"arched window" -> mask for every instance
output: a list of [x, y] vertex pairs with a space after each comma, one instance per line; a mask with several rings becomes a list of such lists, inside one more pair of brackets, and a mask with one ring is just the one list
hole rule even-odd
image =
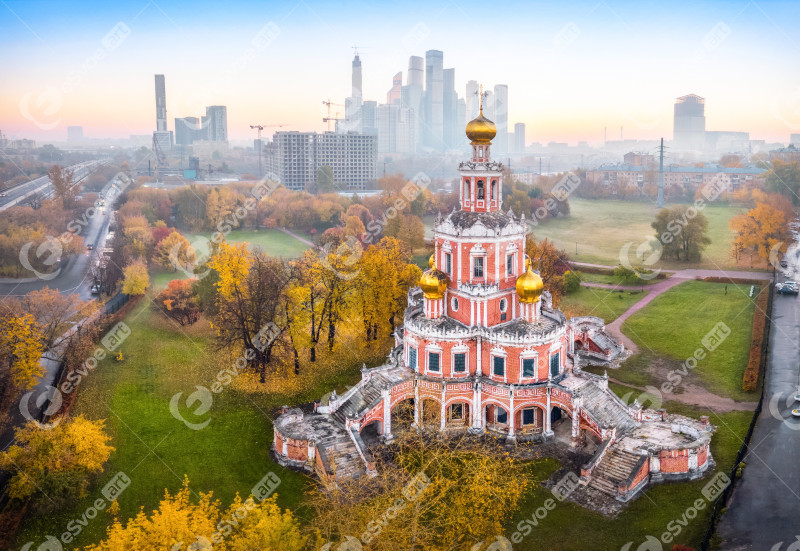
[[484, 181], [482, 180], [478, 180], [477, 185], [477, 199], [480, 200], [484, 200], [485, 196], [484, 185]]
[[497, 200], [497, 180], [492, 180], [491, 185], [491, 200]]
[[463, 196], [466, 201], [470, 201], [470, 183], [469, 179], [465, 179], [464, 184], [464, 191]]

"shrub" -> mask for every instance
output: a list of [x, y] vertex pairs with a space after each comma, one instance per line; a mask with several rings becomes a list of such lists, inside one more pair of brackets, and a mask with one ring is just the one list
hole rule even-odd
[[757, 298], [753, 321], [749, 360], [744, 374], [742, 386], [743, 390], [748, 391], [752, 391], [756, 389], [758, 382], [765, 343], [766, 324], [768, 323], [767, 315], [767, 310], [770, 296], [769, 285], [763, 285]]

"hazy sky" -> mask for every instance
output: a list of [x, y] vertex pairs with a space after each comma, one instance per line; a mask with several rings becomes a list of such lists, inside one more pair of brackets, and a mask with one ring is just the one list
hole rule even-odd
[[151, 133], [155, 128], [154, 73], [165, 73], [169, 128], [173, 130], [175, 116], [203, 115], [205, 105], [227, 105], [230, 138], [241, 139], [256, 137], [249, 124], [286, 123], [285, 130], [324, 130], [325, 97], [341, 104], [350, 91], [350, 66], [354, 44], [361, 47], [365, 98], [384, 102], [394, 72], [407, 70], [408, 57], [433, 49], [443, 50], [445, 67], [455, 67], [457, 92], [463, 97], [466, 80], [475, 79], [489, 87], [501, 82], [509, 85], [509, 123], [526, 122], [528, 141], [602, 141], [605, 125], [610, 139], [618, 139], [622, 125], [625, 138], [671, 138], [673, 98], [693, 92], [706, 98], [707, 130], [749, 130], [753, 139], [788, 141], [789, 132], [800, 132], [800, 2], [667, 2], [661, 1], [603, 2], [484, 2], [427, 0], [423, 2], [272, 2], [166, 1], [92, 2], [0, 0], [0, 128], [7, 137], [64, 139], [67, 125], [81, 125], [89, 138]]

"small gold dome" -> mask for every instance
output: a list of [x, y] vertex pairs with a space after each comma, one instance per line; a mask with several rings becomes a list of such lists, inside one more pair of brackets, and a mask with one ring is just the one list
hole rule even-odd
[[479, 116], [469, 122], [466, 126], [466, 135], [471, 141], [472, 145], [490, 144], [492, 139], [495, 137], [497, 132], [495, 124], [484, 116], [481, 109]]
[[443, 298], [447, 285], [447, 274], [435, 268], [434, 256], [432, 254], [429, 260], [429, 269], [424, 271], [420, 279], [419, 285], [423, 292], [425, 298], [429, 300], [438, 300]]
[[543, 281], [539, 274], [533, 271], [530, 259], [526, 258], [526, 272], [518, 277], [516, 283], [516, 290], [521, 303], [534, 303], [538, 301], [544, 289]]

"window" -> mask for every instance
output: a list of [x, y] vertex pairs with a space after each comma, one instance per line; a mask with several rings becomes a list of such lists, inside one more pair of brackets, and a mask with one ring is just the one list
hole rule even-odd
[[454, 403], [456, 404], [451, 404], [450, 409], [450, 420], [463, 420], [464, 412], [463, 404], [459, 403]]
[[504, 376], [505, 370], [505, 358], [496, 355], [493, 359], [493, 372], [495, 376], [500, 376], [500, 377]]
[[439, 362], [440, 358], [440, 354], [437, 352], [429, 352], [428, 359], [428, 370], [432, 372], [440, 372], [440, 364]]
[[536, 377], [535, 367], [536, 362], [535, 358], [523, 358], [523, 372], [522, 377]]
[[484, 275], [484, 257], [475, 257], [474, 259], [473, 276], [477, 278], [482, 278]]
[[498, 407], [496, 410], [496, 422], [500, 424], [506, 424], [508, 421], [508, 417], [507, 412], [503, 409]]
[[452, 275], [452, 255], [449, 253], [445, 253], [445, 271], [448, 275]]
[[455, 353], [454, 356], [454, 372], [466, 372], [466, 353]]
[[485, 197], [484, 182], [483, 180], [478, 180], [477, 185], [477, 199], [480, 200], [484, 200]]
[[458, 311], [459, 306], [459, 302], [457, 298], [455, 297], [454, 296], [451, 300], [451, 309], [454, 311]]
[[509, 277], [514, 275], [514, 254], [509, 254], [511, 255], [507, 255], [506, 262], [506, 268], [507, 276], [510, 276]]
[[535, 411], [532, 407], [527, 409], [523, 409], [522, 414], [522, 425], [530, 425], [535, 424]]
[[417, 352], [416, 348], [409, 347], [408, 352], [408, 363], [410, 369], [415, 371], [417, 368]]
[[560, 353], [557, 352], [550, 357], [550, 372], [551, 376], [555, 376], [559, 374], [560, 362]]
[[490, 197], [493, 201], [497, 199], [497, 181], [493, 180], [491, 184], [491, 193]]
[[464, 191], [463, 195], [465, 200], [468, 201], [470, 200], [470, 183], [468, 178], [464, 182]]
[[499, 305], [500, 310], [501, 312], [505, 312], [507, 309], [507, 303], [506, 299], [501, 299]]

